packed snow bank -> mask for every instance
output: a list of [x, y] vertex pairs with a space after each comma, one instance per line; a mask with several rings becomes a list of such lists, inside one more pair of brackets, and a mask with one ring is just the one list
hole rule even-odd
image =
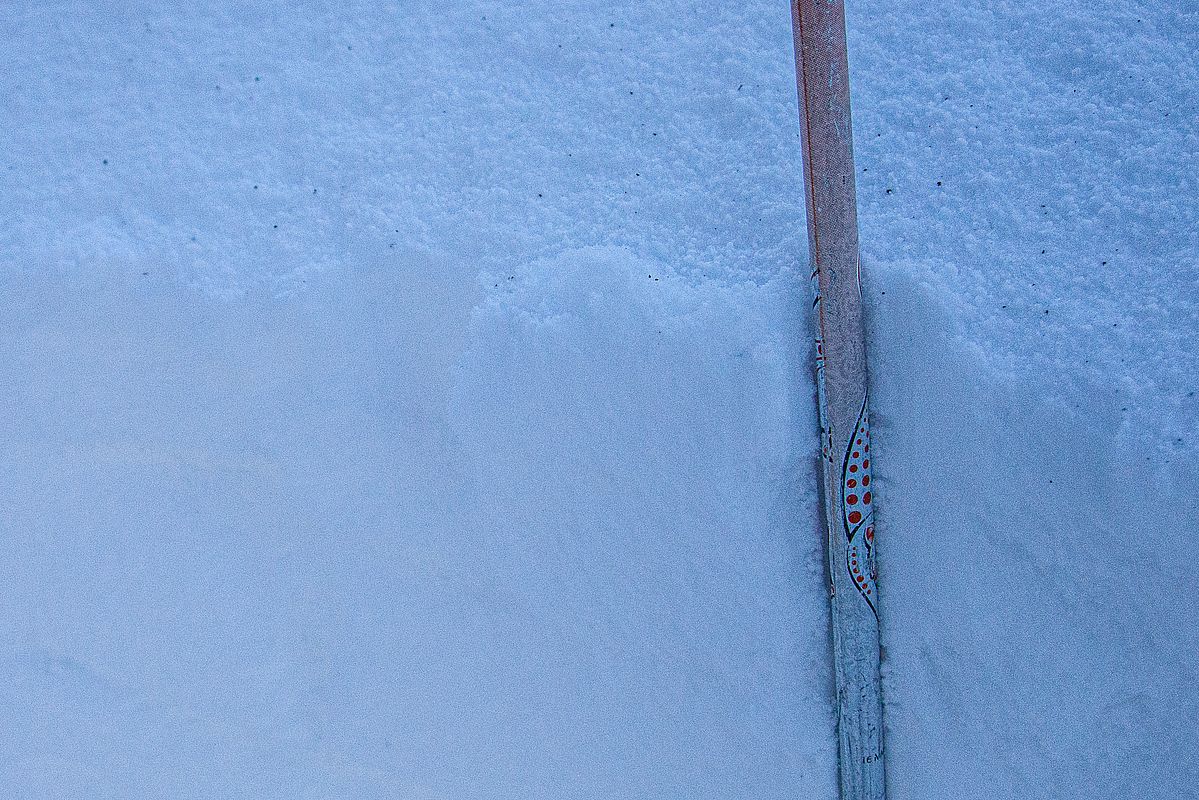
[[[482, 797], [668, 795], [828, 796], [833, 772], [819, 550], [810, 503], [810, 384], [791, 343], [804, 301], [783, 290], [803, 242], [787, 8], [767, 4], [713, 9], [666, 4], [301, 2], [170, 4], [4, 3], [0, 143], [2, 364], [10, 409], [0, 420], [0, 493], [6, 569], [1, 783], [28, 797]], [[525, 319], [529, 303], [558, 306], [551, 322]], [[480, 269], [516, 281], [479, 287]]]
[[1197, 718], [1199, 630], [1193, 623], [1197, 585], [1190, 544], [1192, 521], [1199, 510], [1193, 463], [1160, 452], [1157, 443], [1120, 425], [1126, 416], [1106, 386], [1095, 386], [1084, 396], [1053, 394], [1053, 384], [995, 368], [954, 317], [944, 298], [950, 295], [927, 266], [909, 263], [881, 265], [873, 272], [873, 360], [877, 479], [880, 491], [879, 527], [890, 535], [880, 541], [887, 705], [894, 798], [1130, 797], [1152, 785], [1155, 793], [1185, 797], [1199, 776], [1194, 758], [1199, 734], [1181, 721]]
[[1034, 6], [963, 2], [949, 7], [864, 0], [848, 7], [861, 229], [871, 312], [871, 354], [889, 729], [888, 764], [893, 798], [1190, 796], [1199, 782], [1199, 735], [1195, 728], [1199, 638], [1194, 620], [1199, 580], [1187, 534], [1197, 509], [1195, 458], [1199, 445], [1199, 352], [1187, 341], [1199, 327], [1199, 228], [1193, 199], [1199, 192], [1193, 158], [1197, 135], [1199, 25], [1188, 3], [1050, 2]]
[[507, 665], [491, 703], [510, 717], [513, 752], [547, 790], [553, 786], [574, 796], [599, 798], [674, 793], [690, 797], [787, 796], [797, 788], [827, 795], [833, 762], [828, 703], [827, 630], [814, 502], [803, 479], [814, 479], [796, 437], [806, 441], [811, 383], [792, 373], [795, 321], [804, 305], [783, 278], [764, 284], [689, 283], [669, 268], [616, 248], [588, 248], [483, 277], [487, 296], [474, 312], [470, 344], [461, 362], [452, 419], [477, 481], [474, 551], [482, 555], [469, 599], [487, 633], [484, 657]]
[[[1194, 198], [1199, 197], [1199, 174], [1194, 165], [1199, 129], [1199, 20], [1190, 1], [1052, 0], [1034, 5], [964, 1], [946, 5], [860, 0], [847, 4], [862, 248], [867, 263], [920, 264], [919, 275], [931, 274], [956, 326], [975, 344], [978, 357], [1037, 384], [1033, 396], [1048, 394], [1074, 404], [1084, 416], [1093, 402], [1106, 411], [1116, 401], [1122, 430], [1139, 431], [1185, 461], [1199, 445], [1199, 350], [1190, 341], [1199, 325], [1199, 233]], [[907, 322], [897, 319], [895, 325], [876, 332], [879, 340], [906, 336]]]
[[444, 721], [469, 682], [453, 677], [470, 638], [440, 607], [449, 593], [443, 574], [459, 562], [449, 500], [462, 495], [439, 430], [455, 344], [443, 331], [456, 312], [443, 298], [444, 281], [367, 270], [345, 278], [330, 277], [309, 297], [220, 299], [189, 290], [162, 290], [142, 277], [6, 274], [0, 360], [16, 379], [6, 382], [0, 433], [3, 450], [3, 660], [5, 783], [21, 797], [211, 797], [384, 796], [382, 774], [414, 791], [456, 772], [452, 764], [428, 767], [455, 731]]
[[[439, 3], [369, 0], [178, 4], [136, 0], [1, 4], [0, 355], [6, 410], [0, 417], [0, 626], [0, 782], [16, 797], [772, 797], [833, 797], [833, 760], [816, 493], [802, 190], [788, 10], [781, 2]], [[1187, 796], [1195, 784], [1195, 574], [1181, 527], [1194, 518], [1199, 308], [1194, 159], [1198, 29], [1186, 2], [917, 3], [863, 0], [848, 7], [862, 237], [871, 319], [891, 792], [903, 798]]]
[[794, 321], [804, 306], [784, 278], [763, 285], [693, 282], [618, 248], [576, 250], [459, 287], [439, 265], [409, 254], [393, 268], [313, 276], [305, 293], [232, 297], [162, 287], [121, 267], [87, 276], [10, 272], [0, 285], [7, 302], [0, 361], [21, 378], [7, 384], [0, 439], [3, 444], [5, 657], [0, 661], [7, 780], [28, 796], [354, 796], [594, 797], [674, 793], [721, 799], [749, 787], [758, 798], [829, 793], [833, 766], [821, 560], [799, 418], [810, 411], [810, 381], [791, 372]]

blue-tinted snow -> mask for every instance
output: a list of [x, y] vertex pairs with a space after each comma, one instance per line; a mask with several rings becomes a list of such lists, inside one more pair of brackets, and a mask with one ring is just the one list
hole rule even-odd
[[[348, 3], [11, 2], [0, 9], [0, 408], [0, 780], [14, 798], [834, 797], [834, 763], [822, 555], [817, 526], [804, 225], [788, 9], [775, 3]], [[1187, 3], [864, 3], [849, 8], [859, 187], [870, 308], [891, 794], [903, 798], [1187, 796], [1197, 781], [1195, 579], [1187, 533], [1195, 513], [1197, 269], [1196, 98], [1199, 22]]]

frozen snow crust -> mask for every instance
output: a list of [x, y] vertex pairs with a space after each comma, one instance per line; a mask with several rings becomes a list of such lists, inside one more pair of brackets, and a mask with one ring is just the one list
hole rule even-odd
[[[0, 785], [16, 798], [834, 797], [824, 560], [818, 528], [806, 252], [788, 9], [775, 3], [351, 3], [9, 3], [0, 8], [0, 366], [5, 378], [0, 430]], [[893, 799], [1190, 797], [1199, 781], [1193, 528], [1199, 407], [1196, 173], [1199, 21], [1186, 3], [862, 3], [849, 6], [862, 237], [868, 294], [891, 792]]]

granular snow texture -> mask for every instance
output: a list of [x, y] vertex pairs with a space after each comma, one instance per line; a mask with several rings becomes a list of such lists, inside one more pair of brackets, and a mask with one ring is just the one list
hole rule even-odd
[[[14, 798], [835, 797], [835, 763], [824, 568], [819, 528], [804, 216], [789, 16], [786, 4], [394, 2], [11, 2], [0, 8], [0, 387], [0, 781]], [[1199, 363], [1188, 340], [1199, 327], [1197, 112], [1199, 18], [1186, 2], [862, 3], [850, 5], [848, 22], [874, 397], [889, 782], [893, 799], [1189, 797], [1198, 781], [1196, 588], [1188, 533], [1196, 513]]]

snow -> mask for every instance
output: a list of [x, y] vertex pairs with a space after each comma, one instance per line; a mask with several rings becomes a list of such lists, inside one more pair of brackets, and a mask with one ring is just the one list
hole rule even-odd
[[[0, 217], [0, 510], [0, 779], [14, 798], [835, 797], [824, 558], [818, 528], [804, 221], [788, 8], [773, 3], [386, 3], [10, 3], [0, 9]], [[1199, 322], [1196, 89], [1199, 22], [1187, 3], [862, 3], [848, 9], [862, 238], [869, 308], [890, 789], [893, 798], [1188, 796], [1199, 779], [1192, 546], [1199, 367], [1190, 339]]]
[[1185, 721], [1197, 717], [1196, 577], [1189, 532], [1199, 506], [1194, 458], [1199, 438], [1199, 363], [1188, 341], [1199, 324], [1199, 229], [1192, 200], [1199, 192], [1195, 171], [1199, 21], [1190, 5], [1059, 2], [1030, 7], [1004, 3], [935, 7], [863, 3], [850, 21], [864, 259], [871, 269], [870, 303], [881, 572], [891, 787], [894, 798], [1191, 796], [1199, 776], [1199, 737]]

